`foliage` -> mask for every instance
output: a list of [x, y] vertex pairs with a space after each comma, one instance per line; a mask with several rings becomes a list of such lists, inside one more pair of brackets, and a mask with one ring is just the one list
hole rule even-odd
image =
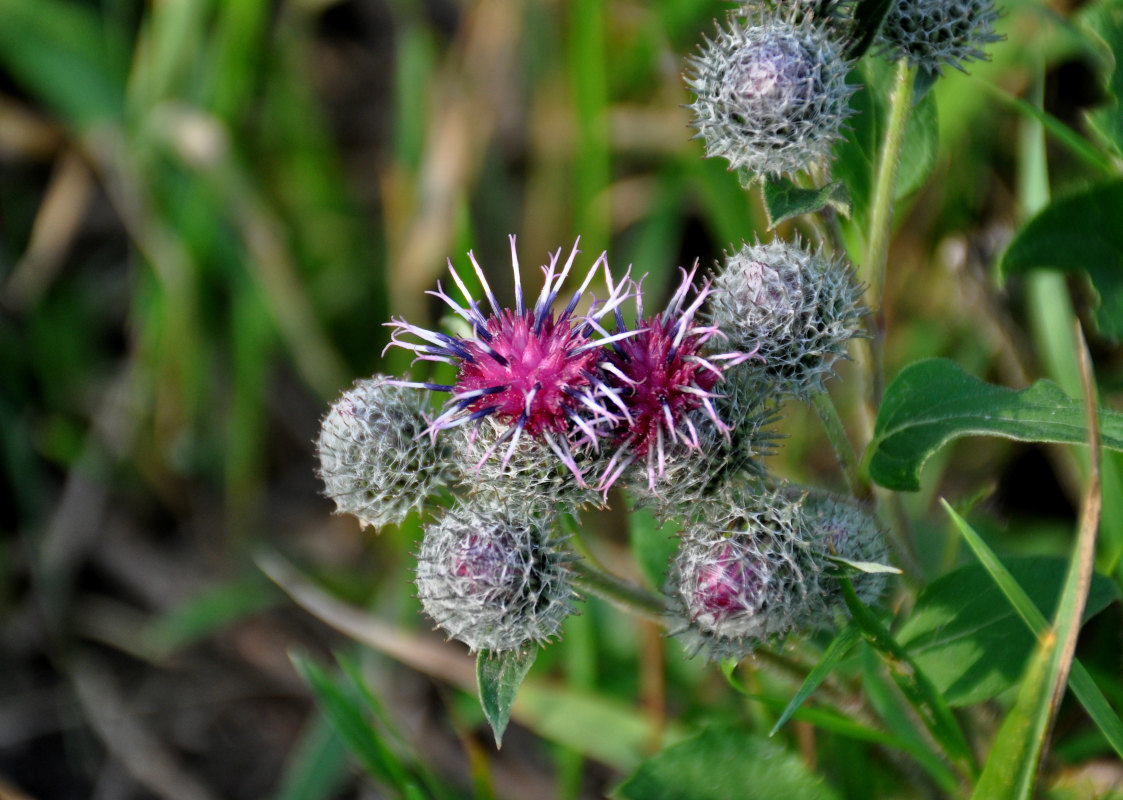
[[[1119, 619], [1123, 578], [1122, 163], [1123, 2], [1096, 0], [1074, 11], [1020, 0], [997, 18], [990, 2], [719, 2], [430, 3], [0, 0], [0, 578], [11, 719], [44, 718], [0, 744], [2, 777], [33, 795], [97, 794], [116, 781], [155, 796], [321, 798], [350, 796], [360, 780], [393, 797], [599, 796], [656, 797], [1103, 797], [1123, 784]], [[233, 685], [285, 722], [239, 743], [197, 736], [170, 692], [186, 674], [202, 688], [234, 669]], [[531, 318], [580, 369], [547, 372], [529, 355], [521, 391], [503, 383], [530, 334], [495, 309], [522, 306], [521, 280], [541, 302]], [[796, 240], [839, 274], [817, 282], [756, 263]], [[579, 236], [580, 303], [561, 314], [572, 291], [532, 268]], [[393, 397], [395, 418], [338, 405], [317, 455], [317, 426], [346, 387], [378, 371], [400, 384], [360, 383], [345, 398]], [[479, 520], [481, 496], [526, 554], [512, 562]], [[282, 656], [291, 641], [313, 655], [340, 649], [340, 638], [307, 624], [308, 612], [358, 643], [330, 669], [321, 655]], [[725, 109], [730, 91], [752, 91], [788, 79], [770, 98], [782, 107]], [[458, 369], [486, 362], [476, 385], [442, 409], [413, 387], [466, 392]], [[799, 345], [824, 338], [820, 299], [830, 299], [828, 355], [772, 347], [787, 334]], [[726, 297], [721, 265], [747, 253], [743, 295]], [[343, 513], [359, 506], [380, 537], [332, 513], [319, 476]], [[476, 631], [467, 648], [430, 633], [422, 605], [451, 633]], [[929, 42], [905, 41], [916, 13], [938, 15]], [[860, 546], [823, 522], [826, 508], [859, 526]], [[643, 290], [646, 312], [611, 314], [606, 308]], [[654, 374], [676, 398], [628, 394]], [[218, 699], [196, 714], [258, 718]], [[568, 399], [533, 405], [545, 377]], [[506, 326], [501, 354], [485, 334], [493, 316]], [[473, 602], [506, 602], [481, 628]], [[444, 296], [448, 258], [466, 300]], [[204, 766], [218, 754], [238, 760], [246, 774]], [[779, 284], [766, 325], [748, 325]], [[347, 471], [333, 489], [325, 452]], [[511, 234], [528, 265], [510, 270]]]

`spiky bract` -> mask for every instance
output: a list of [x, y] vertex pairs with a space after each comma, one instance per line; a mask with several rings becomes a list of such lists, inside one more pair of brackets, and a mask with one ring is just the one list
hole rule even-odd
[[728, 506], [723, 514], [713, 513], [684, 527], [681, 546], [672, 562], [668, 588], [673, 604], [688, 623], [677, 631], [691, 655], [703, 649], [711, 660], [746, 656], [758, 646], [780, 640], [794, 629], [814, 628], [821, 624], [818, 612], [825, 607], [820, 566], [802, 530], [798, 504], [785, 498], [781, 493], [763, 492], [749, 503]]
[[501, 422], [493, 418], [484, 418], [478, 425], [458, 428], [448, 440], [452, 464], [461, 488], [466, 495], [502, 496], [510, 508], [528, 516], [560, 509], [575, 514], [580, 508], [604, 506], [602, 492], [595, 488], [604, 469], [605, 454], [590, 447], [579, 448], [573, 452], [573, 458], [584, 480], [579, 482], [575, 473], [565, 467], [553, 450], [543, 442], [529, 437], [522, 437], [505, 462], [492, 458], [480, 459], [483, 454], [494, 450], [497, 442], [505, 435], [506, 430]]
[[[849, 500], [822, 492], [810, 491], [801, 503], [802, 522], [804, 529], [822, 558], [835, 557], [852, 562], [879, 564], [888, 564], [888, 549], [885, 534], [873, 516]], [[847, 573], [860, 600], [867, 605], [876, 602], [883, 592], [887, 583], [887, 574], [880, 572], [872, 573], [855, 570]], [[841, 594], [830, 585], [833, 603], [841, 609], [842, 605]]]
[[420, 435], [429, 426], [425, 414], [428, 396], [394, 385], [381, 375], [359, 381], [336, 402], [322, 422], [317, 444], [320, 477], [325, 485], [324, 494], [335, 501], [338, 513], [352, 513], [362, 524], [379, 528], [390, 523], [399, 523], [447, 478], [447, 453], [444, 446]]
[[730, 345], [742, 350], [756, 349], [757, 357], [739, 368], [782, 390], [804, 399], [821, 390], [826, 379], [833, 374], [835, 362], [847, 352], [850, 340], [859, 334], [866, 311], [861, 301], [862, 292], [847, 261], [831, 257], [822, 251], [805, 250], [797, 239], [793, 244], [777, 240], [766, 244], [745, 245], [727, 259], [724, 268], [714, 282], [715, 292], [711, 311], [714, 324], [729, 336]]
[[879, 32], [880, 47], [893, 59], [906, 58], [914, 65], [932, 74], [941, 74], [943, 66], [948, 65], [963, 71], [965, 62], [987, 58], [984, 47], [1003, 38], [994, 32], [994, 24], [1000, 14], [991, 0], [894, 0]]
[[729, 430], [719, 430], [709, 418], [699, 411], [693, 412], [694, 424], [699, 436], [699, 447], [689, 447], [679, 443], [667, 452], [664, 474], [652, 490], [645, 476], [637, 475], [627, 484], [640, 505], [651, 507], [658, 519], [684, 521], [711, 513], [711, 505], [725, 503], [742, 491], [744, 485], [763, 479], [767, 471], [762, 459], [774, 452], [779, 435], [770, 426], [779, 418], [775, 395], [758, 381], [748, 380], [742, 369], [730, 369], [725, 374], [725, 379], [717, 388], [720, 394], [712, 401], [720, 419], [728, 421]]
[[574, 595], [565, 565], [566, 557], [552, 531], [550, 520], [518, 516], [494, 504], [475, 502], [450, 509], [437, 523], [426, 530], [418, 557], [416, 580], [419, 597], [427, 614], [451, 637], [463, 641], [471, 650], [506, 651], [544, 643], [559, 635], [562, 622], [573, 610]]
[[844, 58], [842, 43], [809, 15], [783, 14], [756, 9], [743, 18], [732, 17], [728, 29], [719, 29], [715, 40], [706, 39], [698, 54], [689, 58], [686, 82], [695, 95], [692, 123], [705, 143], [705, 156], [727, 158], [731, 169], [743, 169], [760, 178], [796, 174], [829, 161], [831, 145], [839, 138], [843, 122], [849, 115], [848, 98], [855, 89], [844, 81], [851, 64]]
[[[593, 336], [603, 330], [596, 321], [615, 310], [627, 295], [627, 277], [609, 292], [607, 301], [580, 318], [574, 316], [579, 300], [602, 265], [611, 288], [612, 284], [604, 254], [596, 261], [564, 310], [556, 315], [552, 306], [579, 253], [576, 243], [563, 265], [560, 250], [551, 254], [542, 289], [532, 308], [525, 303], [514, 237], [510, 237], [516, 308], [502, 310], [472, 252], [468, 255], [492, 310], [487, 315], [472, 297], [450, 261], [449, 270], [468, 307], [452, 299], [439, 284], [434, 293], [471, 326], [471, 336], [459, 337], [423, 329], [399, 319], [389, 324], [395, 328], [391, 344], [414, 351], [419, 359], [445, 362], [458, 368], [455, 385], [401, 382], [406, 385], [452, 393], [444, 413], [430, 425], [431, 433], [491, 416], [506, 425], [506, 430], [480, 461], [500, 451], [504, 462], [511, 457], [524, 433], [543, 442], [581, 479], [572, 451], [574, 446], [596, 441], [601, 427], [615, 424], [619, 417], [604, 406], [603, 397], [609, 389], [594, 371], [602, 344], [631, 336], [630, 332], [598, 339]], [[407, 333], [422, 341], [418, 342], [399, 338]]]

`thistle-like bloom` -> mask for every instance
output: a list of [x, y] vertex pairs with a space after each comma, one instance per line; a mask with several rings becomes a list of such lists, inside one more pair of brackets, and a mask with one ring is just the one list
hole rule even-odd
[[804, 250], [797, 239], [794, 243], [774, 241], [764, 245], [745, 245], [729, 258], [714, 283], [713, 322], [729, 336], [730, 345], [741, 350], [755, 349], [760, 358], [741, 368], [752, 371], [764, 381], [804, 399], [821, 390], [826, 379], [833, 374], [835, 362], [846, 353], [851, 339], [860, 334], [862, 320], [867, 312], [861, 301], [862, 292], [847, 261], [830, 257], [822, 251]]
[[[601, 306], [596, 306], [583, 317], [574, 317], [577, 306], [600, 266], [612, 286], [605, 254], [598, 258], [564, 310], [556, 316], [552, 306], [578, 255], [577, 242], [559, 271], [560, 249], [551, 255], [542, 289], [532, 308], [525, 303], [514, 237], [510, 236], [516, 309], [501, 308], [472, 252], [468, 255], [489, 303], [491, 314], [485, 314], [449, 261], [449, 271], [468, 307], [464, 307], [438, 287], [435, 294], [471, 326], [472, 336], [462, 337], [426, 330], [401, 320], [389, 323], [394, 329], [391, 344], [414, 351], [419, 359], [446, 362], [458, 369], [455, 385], [399, 382], [404, 385], [450, 392], [452, 396], [445, 411], [430, 426], [429, 433], [493, 416], [508, 427], [484, 454], [481, 463], [505, 444], [503, 464], [510, 459], [524, 433], [545, 443], [580, 480], [581, 474], [572, 453], [573, 443], [596, 445], [601, 428], [615, 424], [620, 417], [604, 404], [616, 396], [596, 373], [603, 345], [631, 336], [631, 331], [596, 339], [598, 320], [613, 312], [626, 297], [626, 276]], [[400, 337], [409, 333], [422, 341], [416, 343]]]
[[913, 64], [929, 73], [940, 74], [944, 65], [949, 65], [962, 71], [964, 62], [987, 59], [984, 47], [1003, 38], [994, 32], [994, 24], [1000, 14], [991, 0], [894, 0], [879, 32], [880, 47], [893, 59], [906, 58]]
[[520, 516], [483, 502], [455, 507], [425, 533], [419, 554], [416, 581], [419, 597], [427, 614], [451, 637], [466, 643], [471, 650], [509, 651], [547, 642], [559, 634], [562, 622], [573, 610], [574, 595], [565, 566], [566, 556], [553, 536], [549, 522]]
[[668, 590], [672, 603], [689, 624], [672, 633], [681, 634], [691, 655], [704, 648], [710, 660], [744, 656], [760, 645], [781, 639], [794, 629], [814, 628], [822, 624], [819, 614], [827, 600], [820, 582], [821, 567], [816, 562], [803, 531], [798, 506], [778, 493], [764, 492], [748, 505], [727, 507], [724, 514], [713, 514], [690, 523], [683, 531], [681, 547], [672, 562]]
[[691, 108], [698, 137], [704, 139], [706, 157], [721, 156], [729, 161], [731, 170], [744, 169], [758, 177], [775, 177], [797, 173], [829, 161], [831, 145], [839, 138], [842, 125], [851, 112], [847, 101], [855, 87], [846, 84], [845, 77], [851, 65], [843, 56], [843, 44], [808, 14], [787, 14], [757, 9], [745, 11], [747, 19], [731, 19], [729, 30], [720, 29], [715, 40], [706, 39], [698, 55], [688, 58], [687, 86], [696, 94]]
[[336, 502], [338, 513], [351, 513], [363, 524], [379, 528], [389, 523], [399, 523], [435, 489], [446, 481], [446, 448], [421, 435], [428, 425], [425, 415], [427, 396], [400, 387], [381, 376], [359, 381], [335, 403], [323, 421], [317, 444], [320, 477], [324, 482], [325, 494]]
[[[641, 290], [636, 290], [638, 329], [630, 339], [617, 334], [603, 366], [606, 382], [620, 400], [624, 419], [615, 432], [616, 451], [606, 467], [601, 487], [606, 491], [636, 460], [645, 463], [649, 489], [654, 490], [658, 479], [665, 474], [668, 450], [677, 443], [692, 451], [702, 447], [694, 410], [704, 409], [706, 421], [727, 438], [730, 427], [719, 418], [713, 402], [717, 395], [713, 390], [727, 368], [750, 357], [741, 352], [705, 353], [703, 348], [718, 331], [716, 327], [696, 324], [695, 315], [711, 291], [707, 283], [689, 299], [697, 266], [690, 271], [682, 270], [683, 280], [665, 310], [648, 319], [644, 318]], [[621, 314], [617, 312], [617, 328], [621, 333], [626, 329]]]

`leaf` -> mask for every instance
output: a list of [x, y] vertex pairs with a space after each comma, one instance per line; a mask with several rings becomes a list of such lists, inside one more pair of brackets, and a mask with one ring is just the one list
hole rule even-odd
[[665, 749], [643, 762], [637, 770], [611, 794], [620, 800], [725, 800], [736, 797], [745, 800], [831, 800], [838, 797], [837, 793], [819, 777], [813, 774], [797, 755], [777, 744], [738, 728], [708, 728], [697, 735]]
[[501, 746], [502, 736], [509, 721], [511, 710], [519, 689], [536, 658], [538, 651], [537, 646], [526, 650], [497, 652], [481, 651], [477, 657], [476, 670], [480, 701], [485, 715], [493, 730], [497, 749]]
[[74, 125], [83, 128], [108, 119], [120, 119], [124, 103], [126, 50], [122, 38], [87, 5], [57, 0], [0, 0], [0, 60], [16, 79]]
[[321, 716], [316, 716], [310, 722], [288, 754], [284, 770], [277, 789], [272, 796], [273, 800], [326, 800], [337, 795], [347, 774], [346, 750], [328, 721]]
[[877, 562], [855, 561], [835, 556], [828, 556], [827, 560], [844, 568], [843, 574], [863, 573], [872, 574], [902, 574], [902, 570], [893, 566]]
[[853, 27], [851, 33], [851, 41], [845, 52], [846, 57], [852, 59], [859, 59], [865, 54], [873, 43], [887, 13], [893, 4], [893, 0], [858, 0], [853, 9]]
[[879, 656], [906, 700], [947, 757], [969, 771], [974, 769], [973, 755], [958, 722], [934, 684], [917, 662], [858, 598], [849, 579], [843, 577], [838, 581], [843, 597], [854, 621], [871, 647]]
[[293, 655], [292, 660], [295, 668], [312, 690], [320, 707], [338, 736], [371, 776], [403, 792], [405, 788], [413, 783], [408, 774], [408, 770], [383, 740], [378, 731], [364, 713], [361, 699], [353, 688], [335, 680], [324, 670], [308, 658]]
[[850, 200], [844, 184], [839, 180], [817, 189], [800, 188], [786, 178], [765, 181], [762, 193], [769, 229], [774, 228], [781, 223], [796, 216], [814, 213], [830, 204], [846, 217], [850, 215]]
[[[1001, 589], [1030, 631], [1036, 636], [1042, 636], [1048, 625], [1045, 617], [1037, 606], [971, 526], [954, 511], [946, 501], [942, 501], [945, 509], [991, 578]], [[1123, 723], [1079, 660], [1074, 660], [1069, 682], [1074, 694], [1119, 756], [1123, 759]], [[1097, 580], [1093, 575], [1086, 608], [1093, 608], [1096, 602]], [[1119, 590], [1113, 583], [1110, 590], [1117, 598]], [[1086, 612], [1085, 618], [1092, 616]]]
[[1086, 272], [1101, 298], [1095, 314], [1100, 333], [1117, 342], [1123, 340], [1123, 226], [1118, 225], [1123, 216], [1123, 180], [1114, 180], [1053, 202], [1022, 227], [1001, 258], [1000, 269], [1005, 274], [1023, 272], [1034, 268], [1051, 267], [1070, 272]]
[[1082, 17], [1083, 23], [1104, 41], [1112, 56], [1109, 61], [1111, 72], [1107, 77], [1106, 88], [1112, 98], [1111, 102], [1088, 113], [1088, 119], [1094, 128], [1119, 151], [1123, 153], [1123, 89], [1123, 3], [1118, 0], [1101, 0], [1085, 7]]
[[[982, 702], [1008, 689], [1018, 681], [1034, 648], [1036, 636], [1024, 623], [1000, 587], [981, 564], [973, 564], [958, 569], [932, 582], [919, 596], [913, 613], [898, 632], [897, 638], [942, 693], [950, 705], [961, 706]], [[1035, 556], [1012, 559], [1005, 564], [1009, 574], [1043, 614], [1051, 615], [1056, 607], [1066, 568], [1065, 560], [1057, 557]], [[1120, 595], [1108, 578], [1098, 575], [1094, 578], [1084, 617], [1084, 622], [1101, 611]]]
[[838, 664], [849, 652], [853, 645], [861, 639], [861, 632], [855, 625], [850, 624], [839, 632], [827, 648], [818, 664], [813, 668], [782, 713], [769, 733], [770, 737], [775, 735]]
[[[970, 376], [952, 362], [942, 359], [932, 359], [915, 363], [903, 369], [887, 389], [876, 419], [874, 436], [864, 457], [872, 480], [887, 489], [917, 491], [920, 472], [927, 459], [948, 442], [969, 435], [991, 435], [1022, 441], [1083, 444], [1085, 428], [1082, 406], [1049, 381], [1039, 381], [1020, 392], [993, 385]], [[1123, 451], [1123, 414], [1101, 409], [1099, 415], [1103, 447]]]
[[670, 560], [679, 546], [675, 534], [676, 527], [671, 523], [660, 524], [650, 509], [634, 509], [629, 515], [629, 540], [632, 553], [644, 577], [652, 588], [661, 589], [665, 584]]

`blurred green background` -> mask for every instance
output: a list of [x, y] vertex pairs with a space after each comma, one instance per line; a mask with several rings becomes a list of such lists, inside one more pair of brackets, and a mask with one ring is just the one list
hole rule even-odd
[[[319, 496], [311, 446], [328, 403], [354, 379], [409, 367], [400, 350], [382, 357], [390, 314], [433, 328], [441, 311], [423, 292], [473, 248], [502, 296], [510, 296], [508, 234], [516, 234], [525, 267], [579, 236], [586, 260], [607, 249], [613, 268], [649, 274], [648, 292], [667, 292], [679, 265], [713, 265], [725, 249], [767, 233], [757, 197], [691, 140], [681, 62], [731, 4], [707, 0], [430, 0], [86, 0], [0, 0], [0, 702], [0, 796], [17, 788], [43, 798], [366, 797], [286, 654], [352, 652], [345, 639], [293, 607], [252, 562], [263, 549], [283, 551], [335, 594], [407, 629], [424, 629], [409, 588], [417, 521], [375, 539]], [[1069, 10], [1010, 1], [992, 60], [936, 87], [940, 137], [929, 185], [901, 201], [889, 275], [889, 373], [920, 355], [949, 355], [971, 371], [1016, 387], [1039, 375], [1019, 284], [998, 288], [989, 265], [1021, 218], [1018, 145], [1027, 123], [985, 91], [983, 82], [1045, 98], [1046, 108], [1073, 126], [1100, 96], [1104, 56], [1068, 26]], [[654, 630], [592, 603], [538, 668], [654, 715], [698, 715], [730, 693], [718, 673], [662, 644]], [[1071, 527], [1072, 496], [1041, 449], [979, 441], [957, 449], [954, 474], [930, 467], [922, 493], [909, 499], [931, 575], [955, 561], [932, 500], [991, 491], [986, 507], [996, 536], [1025, 519], [1040, 533], [1014, 546], [1050, 550]], [[449, 775], [467, 775], [462, 746], [478, 769], [477, 710], [459, 694], [367, 654], [379, 693], [389, 696], [410, 737]], [[526, 737], [514, 740], [492, 766], [502, 797], [599, 796], [618, 774]], [[831, 452], [807, 411], [792, 406], [782, 429], [789, 437], [771, 465], [781, 476], [841, 489]], [[1066, 150], [1049, 150], [1056, 192], [1089, 177]], [[619, 515], [601, 518], [607, 561], [629, 571]], [[1095, 341], [1105, 386], [1119, 386], [1119, 353]], [[845, 366], [835, 388], [843, 408], [854, 401]]]

